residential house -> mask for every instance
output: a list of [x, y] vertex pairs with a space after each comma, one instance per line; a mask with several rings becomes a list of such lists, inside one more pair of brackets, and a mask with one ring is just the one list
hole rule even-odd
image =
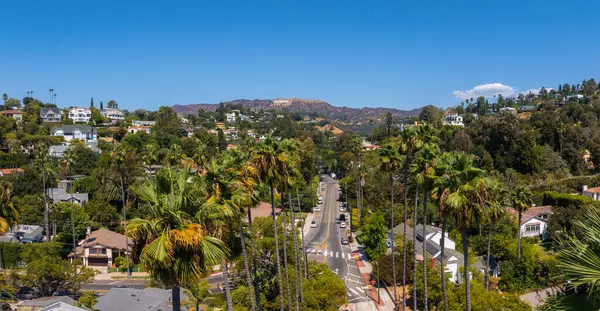
[[[173, 311], [171, 296], [171, 290], [167, 290], [155, 288], [136, 289], [132, 288], [116, 288], [112, 287], [107, 293], [100, 297], [93, 308], [99, 311]], [[187, 299], [187, 296], [181, 288], [181, 301]]]
[[[442, 236], [440, 228], [427, 225], [425, 227], [425, 234], [423, 234], [423, 225], [417, 223], [416, 228], [417, 234], [416, 238], [417, 258], [420, 260], [427, 258], [433, 261], [438, 265], [442, 259], [441, 256], [441, 242]], [[452, 282], [461, 283], [463, 276], [459, 269], [460, 267], [464, 266], [464, 255], [455, 250], [456, 243], [448, 237], [447, 231], [444, 237], [444, 254], [445, 272], [449, 275]], [[393, 234], [396, 235], [403, 234], [404, 230], [404, 224], [401, 224], [393, 228]], [[408, 227], [407, 228], [407, 237], [405, 238], [412, 240], [413, 236], [413, 229]], [[427, 254], [423, 255], [423, 245], [424, 243]]]
[[42, 311], [89, 311], [89, 309], [82, 306], [81, 307], [77, 307], [68, 303], [60, 301], [48, 306], [41, 309], [39, 310]]
[[[474, 263], [470, 266], [481, 272], [485, 275], [485, 271], [487, 259], [487, 255], [485, 255], [476, 257], [475, 256]], [[490, 276], [494, 277], [498, 277], [499, 275], [499, 265], [494, 256], [490, 256], [489, 268], [488, 272]]]
[[[64, 143], [61, 145], [53, 145], [48, 147], [48, 152], [50, 156], [60, 158], [64, 157], [65, 152], [71, 147], [71, 143]], [[85, 146], [89, 148], [94, 152], [96, 153], [100, 153], [101, 151], [98, 147], [98, 146], [97, 142], [87, 142], [86, 141]]]
[[124, 115], [119, 109], [111, 108], [106, 108], [108, 109], [104, 109], [100, 110], [100, 114], [104, 117], [108, 119], [113, 123], [115, 123], [126, 120]]
[[[531, 206], [526, 210], [522, 213], [522, 217], [521, 221], [519, 225], [519, 229], [522, 237], [533, 237], [544, 238], [547, 233], [547, 227], [549, 218], [552, 213], [552, 206]], [[518, 211], [513, 208], [509, 208], [510, 213], [517, 217]]]
[[62, 121], [61, 120], [61, 109], [57, 108], [42, 108], [40, 112], [40, 117], [44, 123], [50, 123], [54, 122], [54, 123]]
[[161, 165], [149, 165], [151, 166], [146, 166], [145, 169], [146, 174], [151, 175], [149, 176], [154, 176], [158, 170], [159, 171], [163, 166]]
[[97, 131], [94, 127], [87, 125], [60, 125], [62, 126], [52, 127], [50, 132], [52, 136], [59, 136], [63, 137], [66, 142], [70, 141], [73, 139], [77, 139], [85, 141], [95, 141], [97, 138]]
[[21, 168], [7, 168], [3, 169], [0, 169], [0, 176], [17, 175], [22, 175], [24, 174], [24, 170]]
[[134, 126], [149, 126], [151, 127], [155, 125], [156, 123], [156, 121], [150, 121], [136, 120], [132, 120], [131, 125]]
[[0, 242], [12, 242], [25, 244], [26, 243], [36, 243], [40, 242], [44, 240], [43, 231], [43, 227], [36, 225], [16, 225], [7, 232], [0, 237]]
[[445, 114], [442, 119], [442, 124], [444, 125], [463, 126], [464, 126], [463, 119], [463, 118], [456, 113], [451, 112], [446, 114]]
[[589, 197], [596, 201], [600, 201], [600, 187], [596, 187], [590, 188], [589, 189], [587, 185], [584, 185], [583, 188], [582, 194], [585, 196]]
[[[49, 297], [44, 297], [30, 300], [20, 301], [16, 306], [16, 311], [40, 311], [50, 306], [61, 302], [70, 305], [75, 305], [76, 301], [71, 298], [67, 296], [53, 296]], [[52, 308], [48, 310], [53, 310]]]
[[84, 204], [88, 202], [89, 198], [88, 193], [79, 193], [77, 192], [73, 193], [69, 192], [66, 188], [48, 188], [47, 191], [49, 199], [54, 203], [63, 202], [72, 202], [78, 204]]
[[152, 128], [152, 126], [133, 126], [133, 125], [128, 127], [128, 133], [134, 134], [141, 131], [151, 134]]
[[[256, 207], [252, 208], [251, 213], [251, 219], [253, 220], [258, 217], [271, 217], [272, 213], [272, 208], [271, 204], [264, 202], [260, 202]], [[276, 208], [275, 210], [276, 216], [280, 214], [281, 210], [280, 208]]]
[[68, 117], [73, 120], [74, 123], [88, 123], [91, 117], [91, 111], [89, 108], [77, 107], [73, 107], [69, 109]]
[[12, 110], [8, 110], [0, 111], [0, 114], [4, 115], [4, 116], [12, 118], [16, 120], [17, 121], [21, 121], [23, 117], [23, 113], [22, 110], [18, 109], [10, 109]]
[[70, 191], [71, 187], [76, 180], [86, 177], [86, 175], [74, 175], [69, 177], [68, 177], [65, 179], [58, 181], [57, 186], [57, 188], [66, 189], [66, 191]]
[[573, 94], [575, 95], [570, 95], [566, 96], [565, 101], [566, 102], [570, 101], [572, 99], [581, 100], [585, 97], [584, 96], [583, 94]]
[[504, 107], [499, 109], [499, 111], [502, 113], [506, 113], [517, 114], [517, 109], [512, 107]]
[[229, 123], [232, 123], [236, 121], [236, 113], [232, 113], [234, 112], [230, 113], [226, 113], [225, 115], [226, 117], [226, 121]]
[[538, 110], [536, 105], [523, 105], [525, 106], [521, 106], [518, 108], [518, 112], [529, 112]]
[[[133, 244], [132, 238], [127, 238], [127, 243], [129, 244], [129, 248], [126, 247], [126, 236], [106, 229], [101, 229], [91, 232], [89, 232], [85, 239], [81, 240], [76, 248], [76, 258], [83, 258], [83, 264], [87, 266], [93, 266], [110, 267], [113, 263], [113, 259], [119, 256], [125, 256], [128, 250], [132, 248]], [[69, 257], [73, 258], [73, 253], [69, 253]]]

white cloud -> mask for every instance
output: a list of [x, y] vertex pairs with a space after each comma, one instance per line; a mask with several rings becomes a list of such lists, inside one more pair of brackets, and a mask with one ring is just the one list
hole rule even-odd
[[461, 99], [476, 98], [480, 96], [488, 97], [492, 97], [495, 95], [501, 94], [505, 97], [511, 97], [517, 94], [517, 90], [510, 86], [499, 83], [492, 83], [486, 84], [478, 85], [471, 89], [462, 91], [458, 90], [454, 91], [453, 93], [457, 98]]
[[[539, 88], [535, 88], [526, 90], [520, 93], [524, 95], [528, 95], [530, 93], [534, 95], [538, 95], [541, 91], [542, 88], [541, 87]], [[549, 92], [554, 89], [552, 88], [546, 88], [547, 91]]]

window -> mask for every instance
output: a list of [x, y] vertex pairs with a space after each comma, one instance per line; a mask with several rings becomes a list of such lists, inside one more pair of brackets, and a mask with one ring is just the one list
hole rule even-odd
[[531, 233], [535, 232], [539, 232], [540, 230], [540, 224], [535, 224], [531, 225], [526, 225], [525, 230], [527, 232], [531, 232]]

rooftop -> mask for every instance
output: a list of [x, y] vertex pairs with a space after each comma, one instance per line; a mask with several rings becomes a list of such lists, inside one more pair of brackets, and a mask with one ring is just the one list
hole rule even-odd
[[[136, 289], [132, 288], [111, 288], [110, 291], [103, 296], [98, 298], [98, 302], [94, 305], [94, 309], [101, 311], [171, 311], [172, 307], [170, 303], [171, 290], [166, 290], [155, 288]], [[181, 297], [183, 301], [186, 297], [182, 290]]]
[[19, 114], [23, 114], [22, 110], [14, 109], [10, 109], [12, 110], [8, 110], [0, 111], [0, 114], [9, 115]]

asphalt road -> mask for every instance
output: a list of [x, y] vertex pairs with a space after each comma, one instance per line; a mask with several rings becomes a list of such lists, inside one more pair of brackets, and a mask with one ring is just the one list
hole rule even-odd
[[[97, 280], [84, 286], [82, 290], [92, 290], [98, 292], [106, 292], [113, 288], [120, 288], [124, 287], [131, 288], [144, 289], [147, 281], [143, 279], [133, 279], [129, 280], [125, 279], [120, 279], [118, 280]], [[214, 293], [220, 292], [223, 290], [218, 286], [224, 283], [224, 279], [220, 273], [209, 275], [208, 280], [211, 287], [211, 291]]]
[[323, 181], [325, 184], [326, 192], [319, 192], [324, 198], [320, 212], [315, 212], [313, 218], [317, 223], [317, 227], [310, 230], [306, 236], [307, 243], [306, 248], [309, 260], [314, 260], [326, 263], [332, 271], [336, 272], [345, 282], [348, 295], [350, 302], [359, 302], [365, 300], [365, 286], [355, 259], [349, 246], [341, 244], [341, 237], [347, 237], [348, 228], [340, 228], [339, 215], [339, 187], [338, 182], [328, 176], [324, 176]]

